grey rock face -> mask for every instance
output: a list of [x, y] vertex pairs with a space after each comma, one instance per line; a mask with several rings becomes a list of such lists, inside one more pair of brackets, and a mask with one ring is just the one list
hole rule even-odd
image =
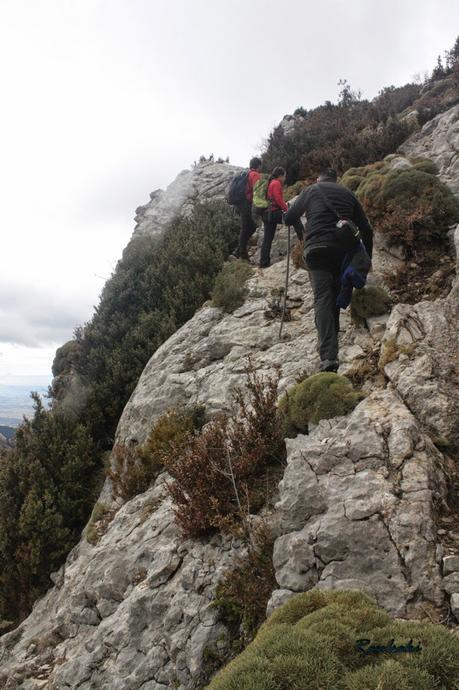
[[303, 116], [299, 115], [294, 115], [288, 114], [283, 117], [279, 125], [282, 129], [285, 136], [288, 136], [294, 132], [296, 122], [297, 124], [304, 120]]
[[459, 104], [442, 113], [425, 124], [420, 132], [413, 135], [403, 144], [398, 149], [408, 157], [416, 157], [420, 156], [432, 159], [438, 165], [441, 180], [450, 187], [455, 194], [459, 195]]
[[288, 465], [280, 485], [280, 499], [277, 505], [281, 535], [275, 542], [273, 560], [279, 587], [296, 592], [305, 591], [314, 586], [326, 589], [361, 589], [371, 594], [378, 603], [397, 616], [405, 615], [411, 603], [421, 599], [440, 605], [443, 599], [440, 573], [436, 558], [435, 504], [444, 494], [443, 480], [438, 468], [439, 453], [421, 431], [414, 417], [394, 392], [387, 390], [373, 393], [356, 408], [350, 416], [333, 425], [320, 423], [309, 436], [298, 436], [288, 447]]
[[223, 198], [229, 181], [233, 176], [243, 169], [239, 167], [224, 163], [203, 162], [190, 170], [183, 170], [165, 190], [156, 190], [150, 196], [150, 200], [147, 204], [136, 209], [134, 237], [138, 235], [159, 235], [178, 214], [189, 214], [196, 202], [205, 200]]
[[455, 572], [459, 572], [459, 555], [451, 555], [443, 558], [443, 573], [445, 576]]
[[459, 594], [452, 594], [450, 602], [452, 612], [457, 621], [459, 622]]
[[[459, 392], [457, 366], [459, 351], [458, 326], [459, 308], [459, 285], [457, 281], [447, 298], [429, 302], [422, 302], [415, 305], [396, 305], [389, 318], [382, 346], [382, 357], [388, 352], [391, 360], [384, 366], [384, 371], [410, 409], [438, 444], [459, 448]], [[456, 231], [456, 240], [459, 240], [459, 231]]]
[[[210, 607], [215, 584], [237, 551], [231, 544], [231, 539], [213, 538], [212, 543], [184, 541], [178, 532], [169, 500], [164, 497], [163, 476], [152, 489], [126, 503], [115, 516], [108, 532], [94, 548], [83, 540], [74, 550], [62, 570], [58, 585], [36, 604], [30, 618], [20, 627], [23, 632], [12, 659], [3, 649], [2, 670], [8, 669], [7, 689], [22, 687], [38, 688], [47, 670], [49, 687], [59, 689], [76, 687], [125, 690], [149, 687], [191, 688], [202, 672], [204, 650], [208, 647], [224, 647], [228, 632], [217, 620], [216, 611]], [[8, 635], [1, 639], [8, 646]]]

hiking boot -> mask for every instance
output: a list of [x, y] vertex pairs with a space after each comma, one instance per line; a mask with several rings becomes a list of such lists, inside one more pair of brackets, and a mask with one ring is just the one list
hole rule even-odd
[[319, 369], [320, 372], [331, 372], [336, 373], [338, 369], [340, 363], [336, 360], [322, 360]]
[[240, 260], [249, 262], [249, 256], [247, 250], [242, 250], [236, 249], [229, 257], [229, 261], [233, 261]]

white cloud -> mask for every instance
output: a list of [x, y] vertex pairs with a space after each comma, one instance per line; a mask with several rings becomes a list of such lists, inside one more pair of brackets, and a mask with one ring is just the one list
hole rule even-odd
[[[437, 55], [453, 45], [459, 23], [459, 5], [451, 0], [435, 4], [426, 0], [330, 0], [326, 4], [305, 0], [137, 0], [39, 0], [2, 0], [0, 7], [0, 63], [2, 67], [2, 106], [0, 113], [1, 250], [2, 254], [0, 339], [44, 346], [71, 338], [71, 320], [88, 321], [104, 282], [98, 276], [108, 277], [132, 233], [135, 208], [147, 201], [150, 191], [169, 182], [202, 154], [229, 155], [233, 163], [245, 164], [275, 123], [298, 106], [312, 107], [337, 97], [337, 80], [343, 77], [370, 98], [386, 85], [404, 83], [416, 73], [433, 68]], [[14, 365], [21, 374], [20, 356]]]

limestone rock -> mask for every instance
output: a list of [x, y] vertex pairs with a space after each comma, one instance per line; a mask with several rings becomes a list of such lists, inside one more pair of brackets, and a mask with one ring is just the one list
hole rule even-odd
[[192, 679], [198, 679], [202, 670], [204, 650], [225, 638], [227, 631], [217, 620], [216, 611], [210, 607], [215, 584], [233, 557], [233, 547], [223, 549], [221, 537], [214, 539], [214, 543], [183, 541], [176, 526], [170, 503], [163, 495], [164, 490], [161, 479], [155, 487], [124, 505], [116, 515], [108, 532], [95, 547], [81, 541], [64, 567], [62, 585], [52, 589], [35, 606], [27, 621], [20, 626], [23, 635], [16, 646], [14, 658], [7, 652], [8, 638], [18, 634], [17, 630], [3, 637], [2, 671], [8, 670], [8, 681], [3, 685], [0, 671], [0, 686], [8, 689], [22, 687], [38, 688], [37, 663], [47, 661], [53, 688], [77, 687], [126, 690], [148, 687], [192, 687]]
[[[273, 559], [278, 584], [285, 590], [306, 591], [312, 587], [340, 589], [356, 588], [368, 591], [379, 604], [397, 616], [404, 615], [410, 602], [422, 598], [438, 606], [442, 603], [441, 577], [436, 559], [435, 503], [445, 492], [444, 481], [438, 465], [439, 453], [428, 439], [424, 437], [416, 421], [393, 391], [374, 392], [337, 426], [318, 425], [310, 436], [299, 436], [289, 448], [288, 463], [280, 488], [280, 500], [276, 507], [280, 513], [281, 536], [275, 541]], [[310, 504], [304, 499], [307, 495], [317, 497]]]
[[450, 602], [451, 610], [454, 616], [459, 623], [459, 594], [452, 594], [451, 597]]
[[459, 555], [450, 555], [443, 558], [443, 573], [445, 576], [455, 572], [459, 572]]
[[455, 194], [459, 196], [459, 104], [433, 118], [422, 127], [421, 131], [413, 135], [399, 147], [399, 151], [409, 157], [427, 157], [434, 161], [439, 168], [441, 180], [450, 187]]
[[443, 587], [447, 593], [452, 594], [459, 594], [459, 572], [454, 572], [449, 575], [443, 578]]
[[226, 163], [217, 163], [206, 161], [197, 165], [190, 170], [184, 170], [177, 177], [165, 190], [157, 190], [150, 195], [150, 200], [147, 204], [136, 209], [136, 225], [133, 236], [142, 235], [152, 236], [161, 234], [176, 215], [190, 213], [195, 202], [223, 198], [229, 181], [233, 176], [243, 169]]
[[415, 305], [396, 305], [390, 316], [383, 339], [382, 357], [387, 353], [391, 360], [384, 366], [384, 371], [410, 409], [439, 445], [459, 447], [459, 393], [456, 370], [458, 351], [458, 301], [453, 291], [446, 299], [419, 303]]
[[411, 162], [406, 158], [402, 156], [390, 156], [390, 168], [393, 170], [400, 170], [409, 168], [413, 167]]

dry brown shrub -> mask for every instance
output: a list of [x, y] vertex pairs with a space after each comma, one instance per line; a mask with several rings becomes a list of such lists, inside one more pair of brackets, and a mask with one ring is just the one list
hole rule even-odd
[[149, 481], [146, 476], [145, 469], [140, 460], [137, 447], [120, 444], [115, 444], [112, 454], [111, 466], [107, 471], [107, 476], [112, 480], [113, 493], [115, 497], [120, 497], [126, 501], [130, 499], [134, 496], [145, 491], [149, 485]]
[[303, 257], [304, 245], [304, 240], [301, 240], [295, 245], [291, 253], [291, 256], [293, 264], [296, 269], [306, 269], [306, 265]]
[[213, 606], [218, 609], [221, 619], [236, 636], [239, 643], [245, 646], [252, 640], [258, 629], [266, 617], [266, 607], [273, 590], [277, 587], [272, 559], [274, 537], [263, 522], [254, 533], [253, 545], [249, 545], [247, 552], [244, 556], [237, 558], [231, 569], [226, 572], [217, 587], [215, 600]]
[[225, 530], [245, 530], [247, 515], [259, 509], [265, 502], [272, 489], [273, 467], [279, 466], [285, 455], [282, 429], [276, 406], [279, 372], [272, 378], [260, 376], [250, 364], [246, 370], [246, 391], [239, 388], [235, 390], [233, 409], [229, 415], [223, 415], [210, 422], [199, 436], [190, 436], [186, 444], [177, 444], [162, 460], [164, 466], [175, 480], [167, 483], [168, 490], [174, 501], [176, 518], [187, 536], [196, 536], [214, 528]]

